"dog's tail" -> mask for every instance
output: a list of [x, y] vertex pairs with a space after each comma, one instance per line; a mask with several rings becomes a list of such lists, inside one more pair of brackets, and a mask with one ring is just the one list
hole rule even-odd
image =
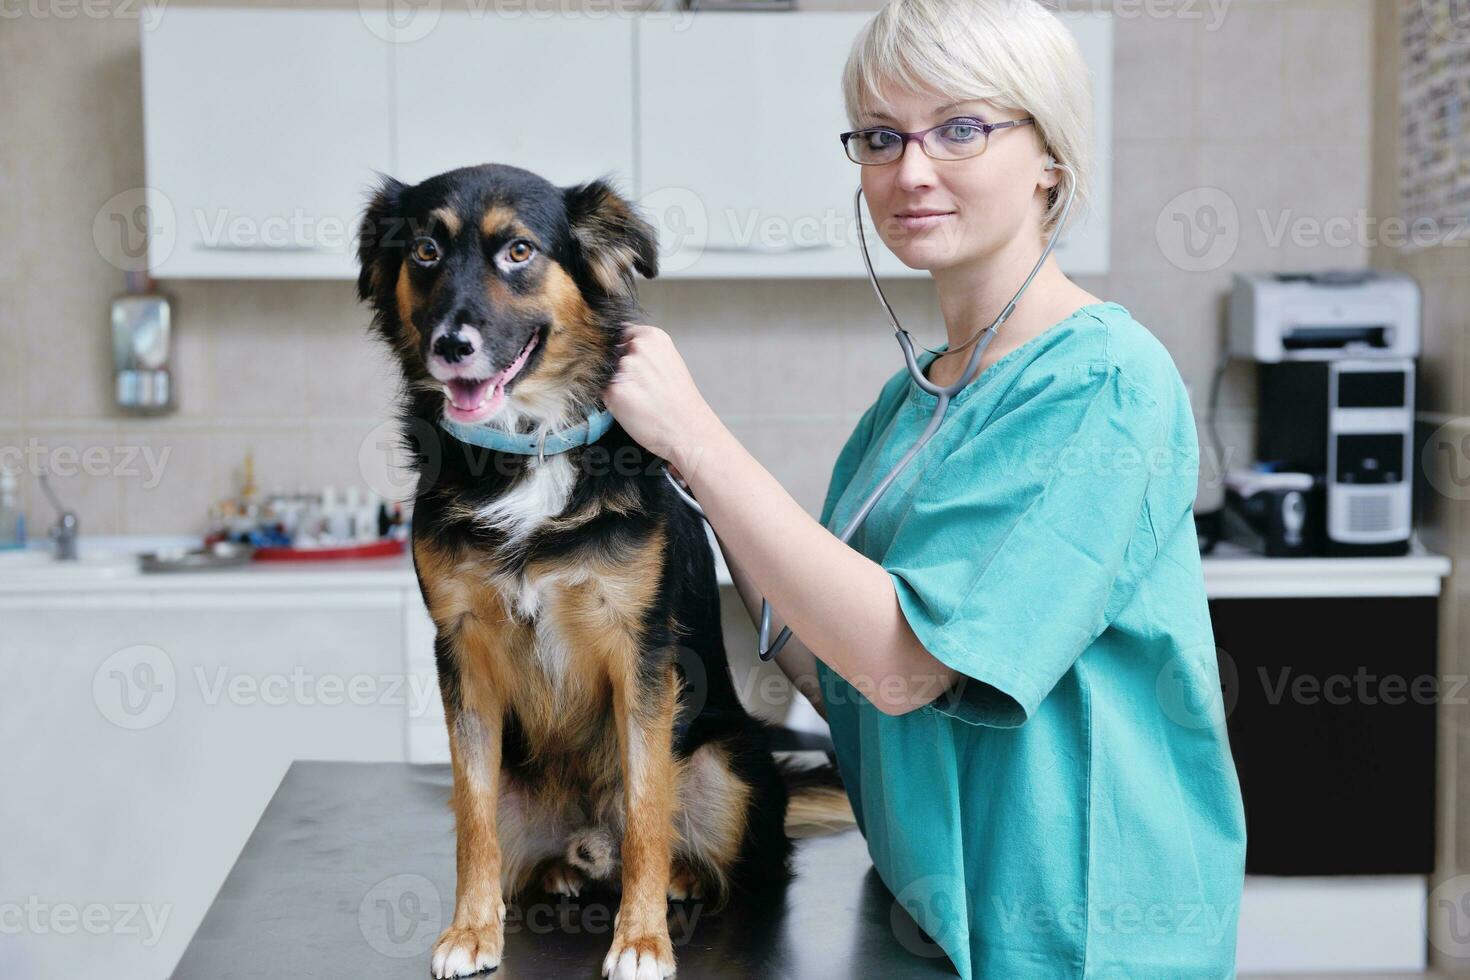
[[786, 835], [793, 838], [811, 837], [840, 831], [855, 826], [856, 822], [846, 791], [836, 767], [830, 760], [816, 765], [806, 764], [790, 756], [778, 756], [776, 761], [788, 793], [788, 806], [785, 824]]

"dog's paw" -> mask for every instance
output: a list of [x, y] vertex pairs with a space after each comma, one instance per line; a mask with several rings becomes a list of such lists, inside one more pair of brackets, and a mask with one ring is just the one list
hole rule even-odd
[[703, 897], [703, 891], [699, 881], [691, 871], [676, 864], [672, 870], [667, 892], [668, 899], [676, 900], [699, 899]]
[[626, 934], [620, 931], [616, 933], [611, 947], [603, 962], [601, 975], [609, 980], [663, 980], [674, 975], [675, 965], [671, 941], [667, 929], [652, 931], [639, 935]]
[[556, 861], [548, 868], [542, 878], [542, 887], [547, 893], [574, 896], [579, 895], [581, 889], [586, 883], [586, 878], [580, 870], [564, 861]]
[[500, 921], [490, 924], [466, 927], [451, 926], [442, 933], [435, 945], [432, 956], [432, 975], [439, 979], [469, 976], [479, 972], [498, 968], [502, 958], [504, 938], [503, 933], [504, 908], [503, 903]]
[[569, 841], [566, 853], [566, 862], [590, 879], [605, 880], [612, 877], [616, 869], [617, 853], [617, 844], [610, 832], [604, 828], [592, 827], [573, 834]]

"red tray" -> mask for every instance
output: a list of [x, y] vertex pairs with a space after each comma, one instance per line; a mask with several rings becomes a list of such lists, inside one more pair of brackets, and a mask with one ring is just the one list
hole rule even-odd
[[328, 548], [298, 549], [286, 547], [259, 547], [254, 550], [253, 561], [305, 561], [359, 559], [394, 556], [404, 553], [404, 542], [394, 537], [368, 543]]

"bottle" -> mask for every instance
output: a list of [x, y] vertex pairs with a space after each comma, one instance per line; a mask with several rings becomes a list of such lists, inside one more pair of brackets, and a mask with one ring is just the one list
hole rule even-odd
[[24, 547], [24, 522], [17, 503], [17, 488], [18, 482], [15, 473], [7, 467], [0, 471], [0, 549]]
[[361, 504], [356, 513], [356, 535], [359, 542], [370, 543], [378, 540], [378, 496], [370, 491], [363, 495]]

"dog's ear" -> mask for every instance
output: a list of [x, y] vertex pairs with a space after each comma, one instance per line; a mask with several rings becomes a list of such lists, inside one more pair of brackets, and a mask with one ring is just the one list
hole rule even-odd
[[360, 266], [357, 288], [359, 299], [365, 301], [376, 295], [386, 245], [392, 245], [394, 236], [401, 238], [402, 219], [399, 213], [402, 192], [409, 186], [386, 174], [378, 173], [380, 181], [364, 213], [359, 230], [358, 258]]
[[608, 293], [631, 293], [634, 288], [633, 270], [651, 280], [658, 274], [657, 232], [635, 209], [633, 205], [615, 191], [605, 178], [586, 183], [566, 188], [563, 193], [574, 244], [584, 262], [600, 286]]

